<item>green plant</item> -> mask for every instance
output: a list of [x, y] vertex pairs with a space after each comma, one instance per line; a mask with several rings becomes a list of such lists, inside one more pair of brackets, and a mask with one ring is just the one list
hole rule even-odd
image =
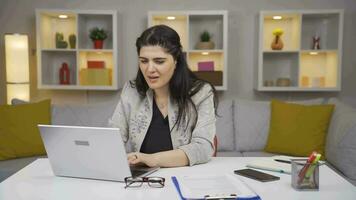
[[207, 31], [203, 31], [205, 32], [201, 33], [200, 38], [201, 42], [209, 42], [211, 38], [211, 34]]
[[90, 30], [90, 32], [89, 36], [93, 41], [96, 40], [105, 40], [107, 37], [107, 33], [102, 27], [101, 29], [97, 27], [94, 27], [94, 28]]

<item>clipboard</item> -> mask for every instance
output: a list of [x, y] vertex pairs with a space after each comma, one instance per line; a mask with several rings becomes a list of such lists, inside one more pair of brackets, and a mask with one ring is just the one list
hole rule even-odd
[[[177, 177], [175, 176], [171, 177], [173, 183], [176, 189], [178, 194], [182, 200], [194, 199], [199, 200], [199, 199], [204, 200], [215, 200], [219, 199], [232, 200], [261, 200], [261, 198], [247, 185], [241, 180], [233, 175], [213, 175], [208, 177], [198, 176], [191, 176], [187, 177], [181, 176]], [[224, 179], [226, 177], [227, 184], [231, 184], [227, 186], [230, 190], [223, 189], [224, 191], [218, 192], [219, 188], [213, 192], [210, 187], [213, 185], [209, 185], [209, 181], [213, 182], [216, 181], [222, 183], [224, 183], [220, 181]], [[196, 185], [200, 185], [199, 188], [192, 188], [197, 193], [193, 194], [188, 192], [183, 188], [191, 187], [192, 185], [188, 186], [186, 181], [192, 181]], [[196, 191], [202, 188], [207, 189], [205, 193], [202, 193], [202, 191]], [[201, 184], [197, 184], [193, 181], [200, 181]], [[233, 184], [235, 180], [237, 184]], [[204, 188], [204, 185], [207, 185], [206, 188]]]

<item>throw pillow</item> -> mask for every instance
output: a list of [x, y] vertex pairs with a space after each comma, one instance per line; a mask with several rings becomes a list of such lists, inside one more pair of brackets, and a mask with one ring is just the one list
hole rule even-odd
[[301, 105], [290, 103], [286, 103], [276, 100], [272, 100], [271, 105], [271, 118], [269, 135], [265, 151], [275, 153], [285, 154], [295, 156], [308, 156], [312, 151], [316, 151], [320, 153], [324, 156], [325, 141], [325, 137], [328, 130], [330, 119], [335, 105]]
[[46, 153], [39, 132], [37, 125], [40, 124], [50, 124], [51, 119], [50, 110], [50, 100], [45, 100], [40, 102], [20, 105], [0, 105], [0, 160], [22, 157], [38, 155], [42, 155]]
[[[235, 150], [245, 152], [257, 151], [262, 151], [266, 146], [268, 137], [271, 113], [270, 112], [270, 101], [256, 101], [250, 100], [236, 99], [234, 103], [234, 108], [233, 115], [235, 134]], [[295, 101], [290, 102], [293, 103], [307, 105], [319, 105], [324, 103], [325, 99], [321, 98], [312, 99]], [[217, 130], [219, 130], [218, 127], [217, 125]]]

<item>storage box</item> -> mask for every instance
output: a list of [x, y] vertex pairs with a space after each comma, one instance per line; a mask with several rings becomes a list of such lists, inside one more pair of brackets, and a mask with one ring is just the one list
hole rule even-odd
[[198, 62], [198, 71], [214, 71], [214, 61], [205, 61], [203, 62]]
[[105, 67], [105, 62], [103, 61], [87, 61], [87, 65], [88, 69], [104, 69]]
[[112, 84], [111, 74], [111, 69], [81, 69], [80, 72], [80, 84], [83, 85], [102, 86], [108, 86]]

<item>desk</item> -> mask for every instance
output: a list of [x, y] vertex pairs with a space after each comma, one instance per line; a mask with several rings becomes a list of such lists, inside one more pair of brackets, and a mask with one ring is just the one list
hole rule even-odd
[[[207, 164], [190, 167], [168, 168], [157, 171], [154, 175], [158, 176], [162, 176], [166, 178], [166, 186], [163, 188], [154, 188], [144, 185], [140, 188], [130, 189], [124, 189], [124, 183], [83, 179], [59, 177], [54, 176], [49, 163], [48, 159], [38, 159], [6, 180], [0, 183], [0, 199], [4, 200], [97, 200], [142, 199], [146, 200], [155, 199], [180, 199], [174, 187], [170, 178], [173, 175], [208, 174], [216, 174], [233, 173], [233, 170], [243, 168], [248, 162], [259, 158], [245, 157], [215, 157]], [[263, 200], [278, 199], [286, 199], [290, 200], [297, 199], [305, 199], [316, 200], [320, 199], [351, 200], [356, 200], [356, 188], [340, 176], [325, 165], [320, 167], [320, 190], [317, 192], [299, 192], [291, 188], [290, 179], [290, 175], [270, 172], [273, 174], [281, 177], [281, 180], [275, 182], [263, 183], [246, 178], [241, 178], [257, 192]]]

